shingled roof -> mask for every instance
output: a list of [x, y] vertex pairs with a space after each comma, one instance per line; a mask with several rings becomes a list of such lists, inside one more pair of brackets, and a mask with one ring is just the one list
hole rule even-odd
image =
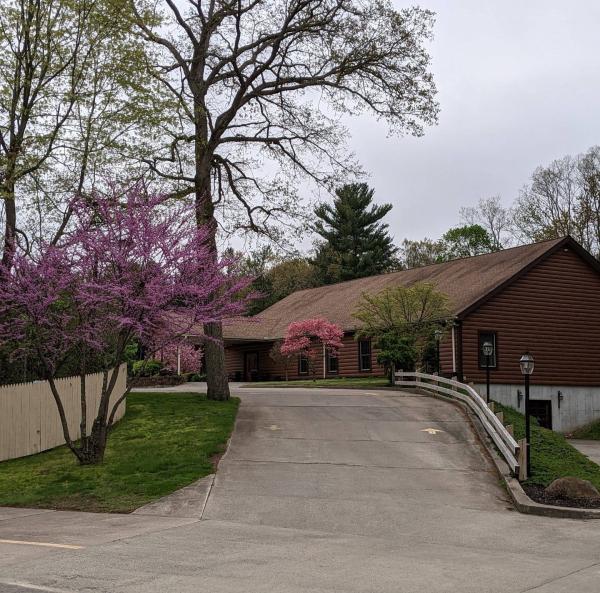
[[568, 243], [587, 254], [578, 244], [569, 237], [561, 238], [512, 248], [488, 254], [455, 260], [397, 272], [362, 278], [335, 284], [294, 292], [253, 318], [238, 320], [224, 326], [224, 336], [226, 340], [270, 340], [282, 338], [290, 322], [315, 317], [324, 317], [340, 326], [347, 332], [357, 329], [357, 321], [352, 316], [363, 293], [377, 293], [389, 287], [409, 286], [417, 282], [430, 282], [449, 297], [452, 310], [457, 317], [472, 309], [489, 296], [550, 253]]

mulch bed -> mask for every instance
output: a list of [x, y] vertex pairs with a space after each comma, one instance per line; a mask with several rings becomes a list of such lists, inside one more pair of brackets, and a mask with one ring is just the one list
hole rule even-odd
[[164, 376], [136, 377], [132, 379], [132, 386], [137, 388], [142, 387], [169, 386], [173, 386], [180, 385], [186, 382], [185, 376], [171, 375], [167, 375]]
[[547, 495], [543, 486], [535, 485], [523, 485], [523, 488], [529, 497], [536, 502], [549, 505], [565, 507], [586, 508], [593, 509], [600, 508], [600, 499], [576, 499], [560, 498]]

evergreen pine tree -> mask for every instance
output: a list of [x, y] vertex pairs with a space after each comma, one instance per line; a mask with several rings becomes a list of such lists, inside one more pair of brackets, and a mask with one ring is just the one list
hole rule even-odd
[[313, 262], [321, 282], [326, 284], [379, 274], [393, 269], [397, 264], [396, 254], [397, 249], [388, 233], [388, 225], [379, 221], [392, 209], [392, 204], [372, 205], [374, 190], [364, 183], [346, 184], [338, 189], [333, 204], [321, 204], [316, 207], [315, 214], [318, 219], [313, 228], [324, 240], [317, 245], [316, 255]]

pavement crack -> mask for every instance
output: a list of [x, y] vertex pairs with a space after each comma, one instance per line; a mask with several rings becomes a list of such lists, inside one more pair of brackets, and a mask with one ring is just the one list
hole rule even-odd
[[277, 464], [300, 465], [316, 465], [366, 468], [404, 470], [412, 470], [435, 471], [445, 472], [452, 471], [468, 473], [494, 473], [490, 470], [485, 468], [440, 468], [432, 467], [406, 466], [398, 466], [380, 465], [364, 464], [345, 462], [306, 461], [263, 460], [236, 458], [231, 458], [230, 462], [252, 463], [261, 464]]
[[595, 562], [591, 564], [569, 572], [565, 574], [545, 581], [537, 585], [522, 590], [518, 593], [526, 593], [537, 590], [548, 585], [579, 573], [594, 567], [596, 566], [600, 566], [600, 562]]

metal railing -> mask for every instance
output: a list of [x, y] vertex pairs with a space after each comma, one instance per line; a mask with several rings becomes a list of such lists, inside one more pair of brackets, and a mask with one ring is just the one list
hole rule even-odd
[[520, 467], [519, 460], [520, 447], [518, 443], [495, 414], [488, 406], [482, 397], [469, 385], [450, 379], [418, 372], [397, 372], [396, 377], [396, 385], [403, 387], [421, 388], [444, 394], [463, 402], [475, 413], [490, 437], [506, 461], [513, 475], [518, 476]]

